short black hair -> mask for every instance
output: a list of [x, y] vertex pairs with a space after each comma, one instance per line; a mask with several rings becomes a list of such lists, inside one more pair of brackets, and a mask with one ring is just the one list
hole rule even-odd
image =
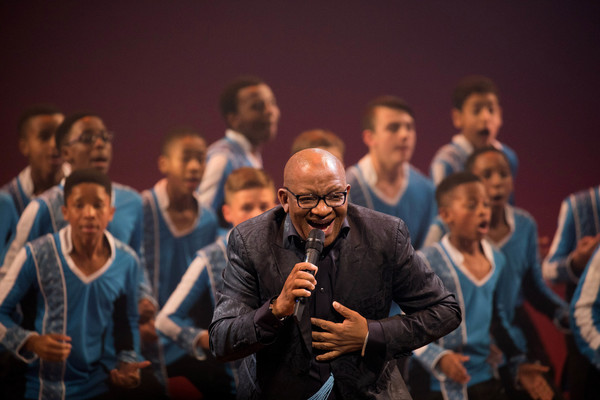
[[225, 87], [220, 96], [219, 103], [220, 111], [224, 119], [227, 120], [227, 116], [231, 113], [235, 113], [238, 111], [237, 96], [239, 91], [247, 87], [260, 85], [265, 83], [262, 79], [254, 76], [241, 76], [232, 81]]
[[89, 116], [94, 117], [100, 118], [96, 113], [90, 112], [77, 112], [66, 117], [57, 129], [55, 137], [56, 145], [58, 149], [59, 149], [66, 144], [66, 140], [73, 125], [79, 120]]
[[374, 128], [373, 119], [376, 107], [385, 107], [408, 113], [414, 120], [415, 118], [414, 113], [412, 109], [406, 101], [396, 96], [388, 95], [383, 95], [372, 100], [368, 103], [363, 112], [362, 123], [362, 128], [373, 130]]
[[467, 98], [473, 93], [482, 94], [493, 93], [499, 100], [499, 95], [497, 87], [491, 79], [480, 75], [472, 75], [463, 78], [458, 82], [454, 89], [452, 96], [452, 104], [454, 109], [461, 110]]
[[68, 197], [69, 197], [74, 187], [83, 183], [92, 183], [97, 184], [103, 187], [110, 198], [112, 195], [112, 185], [109, 177], [105, 174], [93, 168], [86, 168], [80, 169], [74, 171], [66, 178], [64, 188], [64, 201], [66, 206]]
[[338, 149], [343, 156], [345, 149], [345, 145], [342, 139], [329, 130], [325, 129], [311, 129], [303, 132], [296, 137], [292, 145], [291, 154], [292, 155], [304, 149], [313, 148], [332, 147]]
[[198, 138], [205, 142], [204, 138], [193, 128], [188, 126], [180, 126], [171, 129], [165, 136], [162, 140], [161, 145], [161, 154], [167, 157], [170, 146], [174, 143], [173, 142], [185, 137], [193, 137]]
[[471, 171], [476, 160], [480, 155], [489, 152], [493, 152], [502, 155], [506, 162], [510, 167], [510, 163], [506, 154], [502, 151], [493, 146], [487, 146], [482, 148], [475, 150], [468, 158], [465, 163], [465, 170]]
[[26, 130], [25, 128], [29, 120], [37, 116], [44, 115], [49, 115], [62, 114], [62, 112], [55, 106], [51, 104], [37, 104], [31, 106], [24, 111], [20, 116], [18, 120], [17, 127], [17, 131], [20, 139], [25, 139]]
[[436, 189], [435, 196], [438, 207], [438, 209], [446, 205], [449, 194], [451, 194], [455, 188], [461, 185], [473, 182], [481, 182], [480, 178], [472, 173], [470, 172], [464, 171], [462, 172], [454, 173], [448, 176], [442, 180]]

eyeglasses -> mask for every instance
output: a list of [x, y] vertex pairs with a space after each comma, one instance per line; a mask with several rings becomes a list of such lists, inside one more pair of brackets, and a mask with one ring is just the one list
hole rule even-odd
[[335, 192], [327, 194], [323, 196], [319, 196], [314, 194], [305, 194], [297, 195], [290, 190], [286, 187], [282, 188], [286, 190], [296, 198], [299, 207], [305, 209], [310, 209], [315, 208], [322, 199], [326, 205], [333, 208], [335, 207], [339, 207], [345, 204], [347, 196], [347, 191], [341, 192]]
[[103, 131], [85, 130], [81, 134], [78, 138], [72, 140], [67, 143], [69, 145], [76, 143], [81, 143], [86, 145], [90, 145], [94, 143], [98, 138], [102, 139], [106, 143], [111, 143], [114, 135], [113, 132], [102, 130]]

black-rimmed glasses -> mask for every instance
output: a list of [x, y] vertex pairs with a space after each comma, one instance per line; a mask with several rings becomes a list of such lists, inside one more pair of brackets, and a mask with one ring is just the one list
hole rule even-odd
[[94, 143], [98, 138], [102, 139], [106, 143], [111, 143], [115, 133], [109, 131], [101, 130], [103, 131], [85, 130], [81, 134], [78, 138], [72, 140], [67, 143], [69, 145], [76, 143], [81, 143], [86, 145], [90, 145]]
[[323, 196], [319, 196], [314, 194], [303, 194], [297, 195], [286, 187], [282, 187], [287, 191], [296, 198], [299, 207], [305, 209], [311, 209], [316, 207], [322, 199], [326, 205], [330, 207], [339, 207], [345, 204], [347, 196], [347, 191], [341, 192], [335, 192], [327, 194]]

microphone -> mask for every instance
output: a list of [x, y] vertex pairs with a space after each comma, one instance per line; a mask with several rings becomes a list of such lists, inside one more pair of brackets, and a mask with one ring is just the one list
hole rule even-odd
[[[312, 229], [310, 232], [305, 245], [305, 260], [303, 261], [316, 265], [319, 257], [323, 249], [325, 236], [324, 231], [317, 229]], [[296, 321], [300, 321], [306, 301], [307, 297], [298, 297], [296, 301], [293, 314]]]

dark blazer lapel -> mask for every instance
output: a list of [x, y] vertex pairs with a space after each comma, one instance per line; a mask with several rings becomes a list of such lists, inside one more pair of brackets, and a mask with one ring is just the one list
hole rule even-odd
[[339, 259], [337, 263], [337, 274], [334, 292], [334, 300], [346, 306], [348, 297], [352, 294], [354, 286], [360, 281], [362, 260], [367, 253], [367, 249], [363, 247], [359, 241], [360, 233], [350, 231], [348, 237], [340, 243]]

